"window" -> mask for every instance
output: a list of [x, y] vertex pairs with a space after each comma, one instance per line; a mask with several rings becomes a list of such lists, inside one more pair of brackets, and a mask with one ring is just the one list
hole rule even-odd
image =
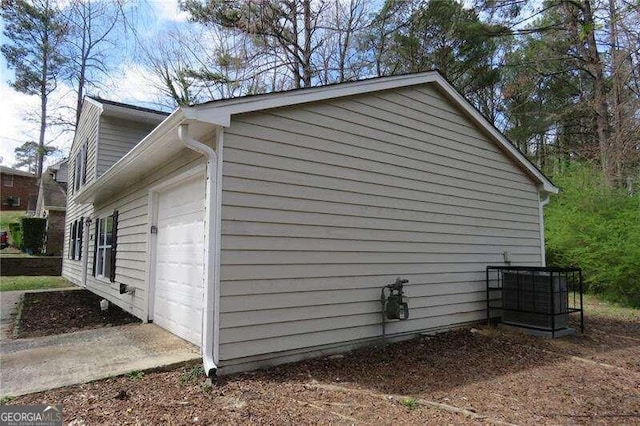
[[70, 224], [69, 256], [68, 254], [69, 259], [76, 260], [81, 260], [82, 252], [82, 245], [84, 222], [84, 218], [81, 217], [79, 220], [75, 220], [74, 222]]
[[85, 142], [80, 149], [75, 158], [74, 171], [74, 183], [73, 187], [75, 192], [81, 188], [86, 182], [87, 157], [88, 143], [89, 142]]
[[3, 178], [3, 185], [7, 187], [13, 187], [14, 183], [14, 176], [12, 175], [4, 175]]
[[115, 280], [116, 240], [117, 223], [118, 217], [118, 212], [114, 211], [113, 215], [97, 219], [96, 224], [95, 256], [94, 259], [94, 276], [101, 278], [108, 279], [113, 283]]
[[19, 207], [20, 205], [20, 197], [16, 196], [10, 196], [6, 197], [3, 203], [3, 205], [6, 205], [10, 207]]

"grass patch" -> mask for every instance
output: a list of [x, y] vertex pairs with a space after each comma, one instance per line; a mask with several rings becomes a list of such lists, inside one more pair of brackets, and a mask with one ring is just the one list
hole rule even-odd
[[56, 276], [16, 276], [14, 277], [0, 277], [0, 291], [32, 290], [70, 287], [75, 286], [64, 278]]
[[19, 257], [21, 258], [28, 257], [28, 258], [32, 257], [36, 257], [38, 256], [31, 255], [24, 253], [13, 247], [9, 247], [2, 250], [0, 250], [0, 257], [7, 258]]
[[126, 373], [126, 377], [127, 377], [132, 380], [137, 380], [142, 379], [145, 375], [146, 374], [142, 371], [134, 370], [136, 371], [133, 371]]
[[403, 400], [402, 399], [401, 404], [404, 406], [412, 410], [418, 408], [419, 404], [418, 401], [414, 398], [408, 398]]
[[617, 303], [608, 301], [600, 295], [588, 294], [584, 294], [583, 299], [585, 312], [592, 315], [628, 320], [636, 320], [640, 319], [640, 309], [628, 307]]
[[184, 367], [180, 378], [180, 382], [182, 385], [186, 385], [190, 383], [195, 382], [204, 376], [204, 371], [202, 366], [195, 366], [190, 368]]
[[9, 224], [18, 222], [21, 217], [25, 216], [26, 212], [24, 211], [0, 211], [0, 230], [7, 231], [9, 230], [8, 227]]
[[15, 399], [13, 396], [5, 396], [1, 398], [0, 399], [0, 405], [5, 405], [12, 400]]

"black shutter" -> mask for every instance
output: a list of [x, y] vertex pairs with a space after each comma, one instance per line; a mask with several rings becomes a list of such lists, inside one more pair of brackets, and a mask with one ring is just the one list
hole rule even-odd
[[95, 278], [96, 274], [96, 267], [98, 252], [98, 243], [99, 233], [100, 219], [96, 217], [95, 223], [96, 223], [94, 239], [94, 247], [93, 268], [93, 275]]
[[78, 231], [79, 247], [78, 252], [79, 250], [78, 256], [78, 260], [82, 260], [82, 254], [84, 227], [84, 217], [81, 217], [79, 223]]
[[75, 241], [76, 242], [77, 223], [77, 219], [76, 221], [74, 221], [72, 225], [71, 238], [72, 243], [71, 248], [71, 259], [74, 260], [76, 259], [76, 255], [75, 251], [76, 247]]
[[115, 283], [116, 269], [116, 256], [117, 240], [118, 218], [119, 213], [116, 209], [113, 213], [112, 226], [112, 237], [111, 256], [111, 260], [110, 281]]

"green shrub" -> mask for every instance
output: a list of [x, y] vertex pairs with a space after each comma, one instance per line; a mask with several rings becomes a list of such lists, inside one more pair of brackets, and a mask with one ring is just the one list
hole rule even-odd
[[46, 225], [46, 218], [26, 217], [21, 218], [23, 245], [23, 251], [32, 254], [38, 254], [42, 253], [45, 239]]
[[589, 291], [603, 295], [606, 299], [640, 308], [640, 194], [630, 195], [624, 190], [613, 190], [606, 186], [600, 170], [588, 165], [578, 164], [572, 166], [565, 174], [554, 178], [561, 191], [559, 195], [552, 198], [551, 202], [545, 209], [545, 233], [548, 265], [573, 265], [582, 267], [586, 285]]
[[23, 237], [22, 228], [20, 223], [10, 223], [8, 225], [11, 242], [11, 245], [21, 250], [23, 246]]

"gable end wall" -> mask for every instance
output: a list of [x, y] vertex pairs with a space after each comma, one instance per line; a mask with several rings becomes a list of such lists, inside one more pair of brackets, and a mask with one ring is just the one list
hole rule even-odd
[[297, 353], [380, 338], [380, 288], [400, 276], [411, 281], [406, 287], [410, 308], [410, 320], [388, 324], [389, 335], [399, 335], [481, 320], [485, 315], [485, 266], [503, 263], [503, 251], [510, 251], [514, 265], [541, 265], [537, 188], [533, 181], [439, 92], [427, 85], [236, 116], [224, 135], [220, 325], [220, 356], [222, 368], [241, 369], [242, 364], [280, 362]]

